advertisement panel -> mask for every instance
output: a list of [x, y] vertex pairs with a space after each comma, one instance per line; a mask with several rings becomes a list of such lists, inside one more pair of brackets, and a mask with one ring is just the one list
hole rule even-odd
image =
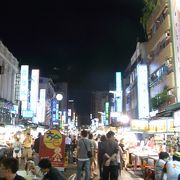
[[167, 121], [165, 120], [153, 120], [149, 122], [149, 132], [167, 132]]
[[116, 72], [116, 97], [115, 95], [116, 99], [116, 111], [118, 112], [122, 112], [122, 79], [121, 72]]
[[138, 93], [138, 115], [139, 119], [140, 119], [144, 118], [149, 117], [149, 103], [148, 86], [148, 78], [147, 65], [144, 65], [141, 64], [137, 65], [137, 77]]
[[31, 109], [34, 113], [35, 114], [36, 114], [37, 108], [38, 97], [39, 87], [39, 71], [38, 69], [34, 69], [32, 70], [31, 79], [31, 90], [30, 97]]
[[65, 138], [63, 134], [62, 135], [58, 129], [51, 129], [44, 133], [44, 136], [41, 137], [40, 144], [40, 149], [39, 156], [40, 154], [40, 159], [48, 158], [51, 161], [52, 165], [53, 166], [58, 168], [61, 170], [65, 169], [64, 168], [65, 154]]
[[174, 113], [174, 126], [176, 127], [180, 127], [180, 110], [179, 110], [175, 112]]
[[177, 94], [177, 101], [180, 102], [180, 1], [178, 0], [171, 0], [171, 13], [172, 25], [173, 35], [174, 51], [174, 56], [175, 68], [176, 80], [176, 84], [177, 90], [176, 88]]
[[28, 81], [29, 67], [28, 65], [21, 65], [21, 70], [20, 85], [20, 100], [23, 101], [27, 101], [28, 95]]
[[46, 89], [40, 89], [40, 95], [39, 102], [37, 108], [37, 112], [36, 117], [37, 115], [38, 122], [45, 122], [45, 118], [46, 106]]
[[137, 120], [133, 119], [132, 121], [131, 119], [131, 130], [140, 131], [148, 131], [149, 127], [148, 122], [148, 120]]

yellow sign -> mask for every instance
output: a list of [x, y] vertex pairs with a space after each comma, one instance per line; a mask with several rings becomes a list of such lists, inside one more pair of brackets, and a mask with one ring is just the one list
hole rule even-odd
[[60, 146], [62, 142], [63, 137], [61, 133], [57, 130], [55, 129], [54, 129], [47, 131], [44, 135], [44, 136], [43, 140], [46, 147], [50, 149], [54, 149]]

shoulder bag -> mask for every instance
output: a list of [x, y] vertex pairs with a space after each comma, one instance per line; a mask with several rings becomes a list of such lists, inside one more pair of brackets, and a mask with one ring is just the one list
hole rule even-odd
[[90, 158], [92, 157], [92, 152], [90, 151], [88, 151], [87, 147], [84, 141], [84, 139], [82, 139], [84, 144], [87, 151], [87, 155], [89, 159]]

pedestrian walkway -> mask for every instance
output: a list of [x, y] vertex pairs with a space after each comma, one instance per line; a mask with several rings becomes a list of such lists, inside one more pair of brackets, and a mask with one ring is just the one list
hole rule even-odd
[[134, 180], [132, 179], [138, 180], [142, 180], [144, 179], [139, 176], [135, 175], [133, 171], [129, 171], [123, 170], [122, 169], [121, 176], [120, 175], [118, 179], [121, 180]]
[[[142, 180], [144, 179], [139, 176], [135, 175], [133, 171], [130, 171], [122, 170], [121, 174], [118, 179], [119, 180], [135, 180], [133, 179], [138, 180]], [[99, 180], [99, 177], [95, 177], [97, 178], [94, 178], [94, 180]]]
[[[133, 171], [129, 171], [123, 170], [122, 169], [121, 176], [119, 176], [118, 180], [143, 180], [143, 178], [139, 177], [141, 176], [135, 175]], [[71, 175], [68, 180], [76, 180], [76, 174], [75, 173]], [[97, 176], [92, 180], [99, 180], [99, 176]], [[81, 179], [84, 180], [84, 178]]]

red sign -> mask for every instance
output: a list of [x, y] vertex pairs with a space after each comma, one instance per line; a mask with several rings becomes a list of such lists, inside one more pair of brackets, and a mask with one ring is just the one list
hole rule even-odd
[[65, 152], [65, 139], [64, 135], [62, 135], [58, 129], [50, 129], [52, 130], [48, 130], [41, 138], [40, 143], [40, 149], [39, 153], [40, 159], [48, 158], [51, 162], [53, 167], [64, 168]]

